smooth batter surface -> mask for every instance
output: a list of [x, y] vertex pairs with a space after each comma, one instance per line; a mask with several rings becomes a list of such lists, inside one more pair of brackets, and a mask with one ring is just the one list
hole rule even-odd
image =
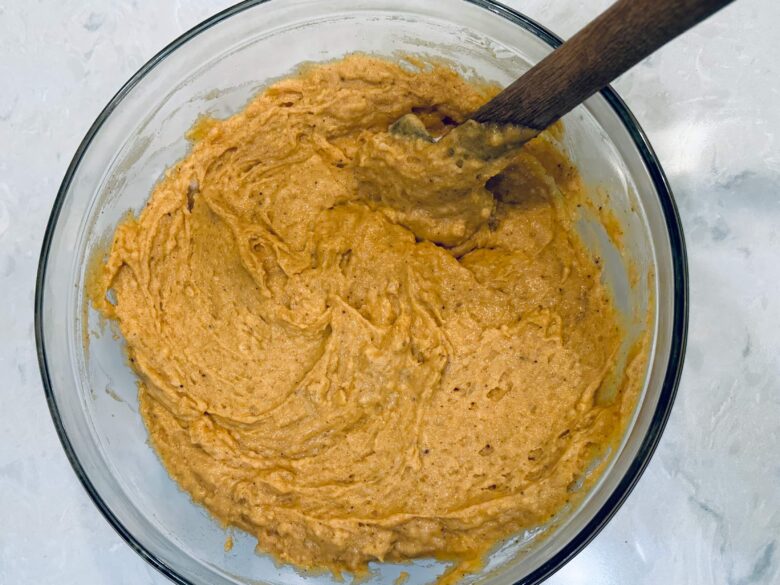
[[[385, 133], [390, 123], [414, 110], [435, 135], [475, 110], [497, 90], [468, 84], [445, 66], [408, 67], [355, 55], [337, 63], [312, 67], [265, 90], [242, 112], [225, 121], [204, 120], [192, 131], [193, 152], [166, 173], [139, 217], [120, 224], [92, 298], [98, 308], [119, 323], [132, 367], [139, 375], [141, 411], [155, 449], [176, 481], [223, 524], [237, 526], [257, 536], [260, 549], [301, 567], [364, 571], [368, 562], [426, 556], [472, 560], [503, 537], [546, 521], [572, 498], [571, 488], [618, 429], [628, 407], [623, 400], [601, 405], [594, 398], [612, 367], [621, 334], [610, 299], [599, 283], [599, 269], [575, 235], [570, 222], [581, 189], [576, 171], [556, 147], [556, 135], [547, 133], [525, 146], [504, 170], [453, 159], [421, 163], [428, 151]], [[404, 188], [384, 179], [392, 160], [403, 161]]]

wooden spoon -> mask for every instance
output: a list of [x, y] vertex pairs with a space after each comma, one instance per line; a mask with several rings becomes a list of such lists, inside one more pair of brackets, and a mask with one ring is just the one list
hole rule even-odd
[[[612, 6], [473, 114], [471, 119], [484, 124], [521, 127], [531, 132], [524, 132], [522, 142], [530, 139], [643, 59], [668, 42], [722, 8], [734, 0], [618, 0]], [[390, 127], [391, 132], [426, 138], [424, 128], [415, 120], [404, 117]]]

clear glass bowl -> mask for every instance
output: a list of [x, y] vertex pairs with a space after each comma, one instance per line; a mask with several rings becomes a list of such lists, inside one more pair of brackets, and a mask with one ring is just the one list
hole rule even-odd
[[[524, 16], [487, 0], [261, 0], [242, 3], [205, 21], [166, 47], [126, 83], [95, 121], [77, 151], [60, 188], [46, 232], [39, 267], [35, 307], [37, 347], [45, 391], [62, 444], [81, 482], [105, 517], [135, 551], [178, 584], [264, 583], [280, 585], [305, 582], [323, 585], [335, 582], [331, 575], [306, 576], [253, 552], [254, 539], [237, 531], [232, 552], [222, 552], [226, 533], [168, 477], [149, 444], [137, 407], [135, 378], [123, 358], [121, 338], [104, 329], [98, 317], [85, 306], [84, 281], [90, 254], [106, 242], [118, 221], [130, 210], [139, 212], [163, 170], [186, 154], [189, 145], [183, 137], [200, 113], [223, 117], [238, 111], [256, 91], [304, 62], [332, 60], [354, 51], [393, 56], [409, 52], [454, 60], [463, 73], [506, 84], [551, 51], [561, 40]], [[649, 310], [652, 348], [644, 389], [622, 443], [610, 456], [609, 466], [578, 506], [565, 512], [541, 539], [532, 531], [509, 541], [492, 554], [486, 569], [463, 580], [488, 584], [535, 583], [552, 573], [581, 549], [615, 513], [648, 462], [667, 420], [681, 371], [687, 327], [687, 277], [684, 244], [680, 224], [667, 182], [644, 134], [615, 92], [608, 88], [566, 117], [566, 146], [598, 203], [611, 211], [623, 230], [623, 247], [615, 249], [597, 217], [583, 216], [578, 226], [587, 244], [605, 259], [604, 281], [612, 288], [632, 338], [646, 329]], [[411, 573], [410, 585], [431, 582], [445, 566], [432, 560], [419, 560], [404, 568]], [[403, 567], [382, 564], [369, 582], [392, 583]]]

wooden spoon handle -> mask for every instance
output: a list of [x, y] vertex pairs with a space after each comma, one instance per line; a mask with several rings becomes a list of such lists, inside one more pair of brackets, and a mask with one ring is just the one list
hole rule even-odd
[[477, 111], [472, 117], [476, 121], [486, 123], [514, 124], [537, 130], [544, 129], [663, 45], [731, 2], [733, 0], [619, 0], [611, 7]]

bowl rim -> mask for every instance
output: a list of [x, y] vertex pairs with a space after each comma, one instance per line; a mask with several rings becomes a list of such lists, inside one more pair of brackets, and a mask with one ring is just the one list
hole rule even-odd
[[[689, 298], [687, 255], [681, 220], [668, 181], [657, 157], [644, 131], [624, 102], [610, 85], [599, 91], [627, 130], [651, 178], [661, 206], [671, 250], [674, 295], [670, 352], [658, 401], [649, 427], [636, 455], [617, 485], [590, 521], [554, 555], [513, 585], [529, 585], [543, 581], [567, 563], [595, 538], [626, 500], [647, 466], [658, 444], [671, 412], [682, 372], [688, 332]], [[146, 75], [169, 55], [209, 28], [245, 10], [274, 0], [245, 0], [207, 18], [168, 44], [143, 65], [114, 95], [90, 127], [71, 160], [55, 198], [43, 239], [37, 272], [34, 305], [34, 325], [36, 349], [46, 400], [60, 441], [73, 470], [96, 507], [119, 535], [137, 554], [170, 580], [181, 585], [195, 585], [145, 547], [125, 527], [99, 495], [78, 458], [62, 423], [47, 363], [43, 327], [43, 292], [53, 235], [73, 177], [93, 139], [118, 105]], [[540, 24], [521, 13], [494, 0], [460, 0], [488, 11], [528, 31], [554, 49], [562, 44], [562, 39]]]

